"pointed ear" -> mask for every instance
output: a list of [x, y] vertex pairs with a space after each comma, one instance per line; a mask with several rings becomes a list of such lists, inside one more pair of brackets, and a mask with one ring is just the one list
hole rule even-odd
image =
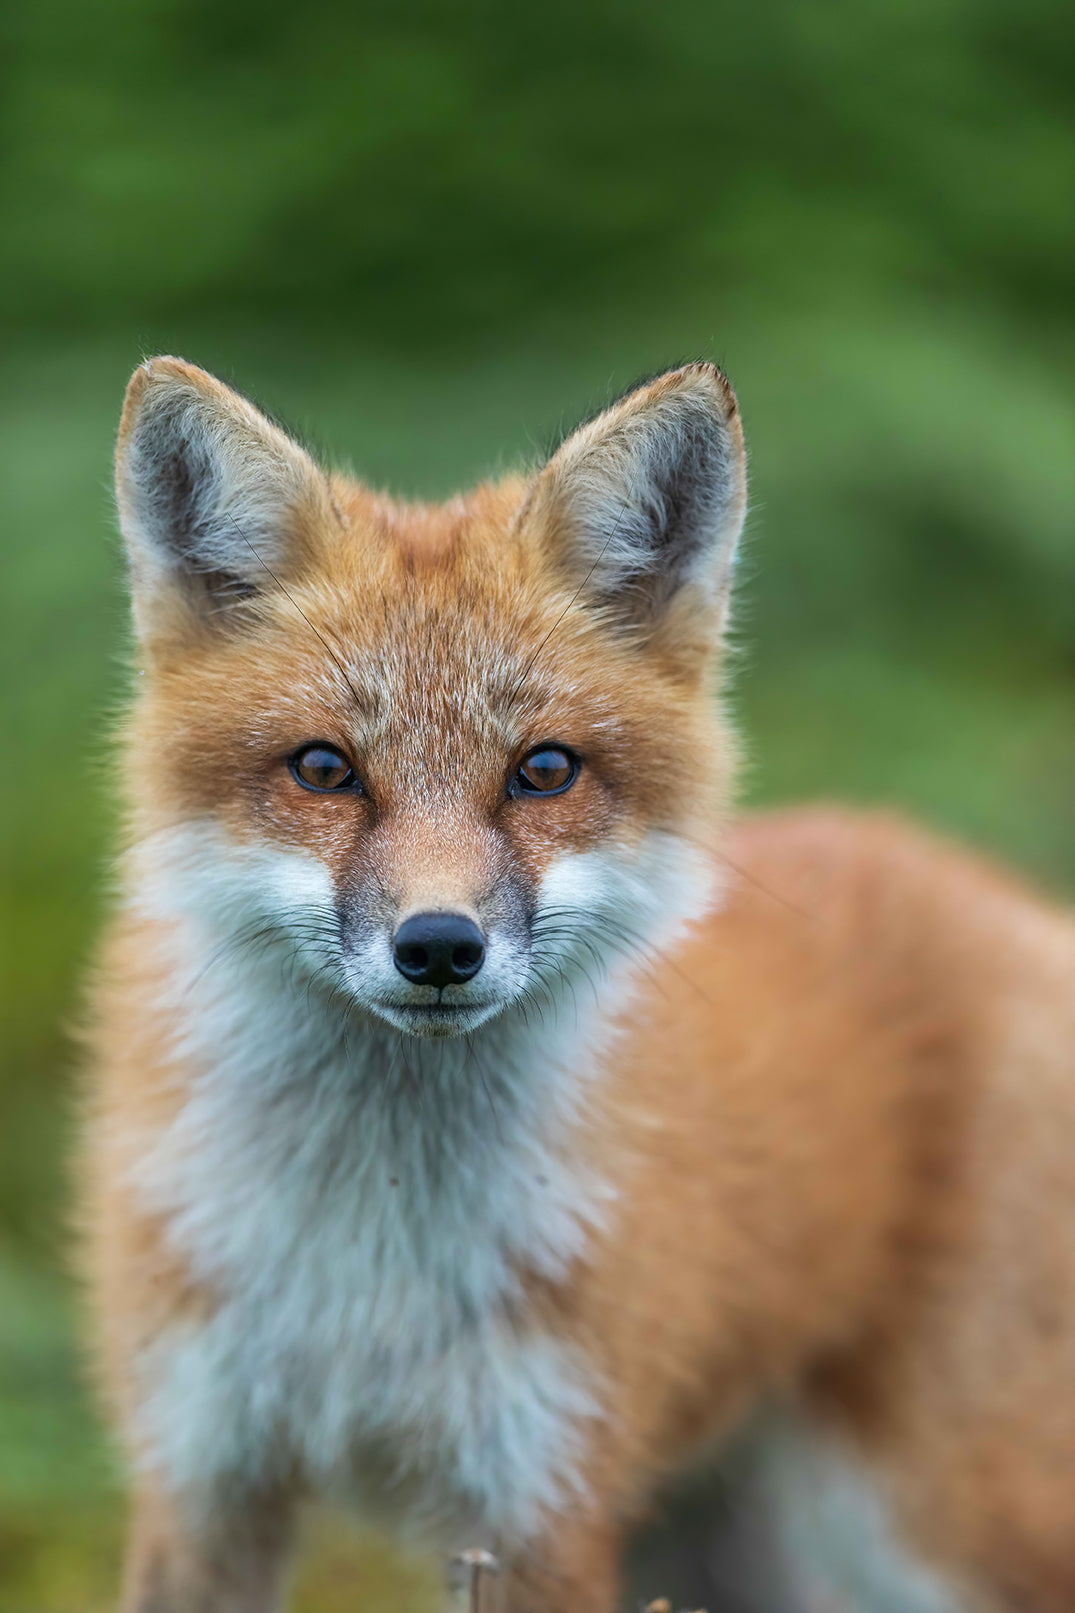
[[339, 520], [326, 477], [302, 449], [243, 398], [200, 369], [172, 357], [159, 357], [143, 363], [129, 382], [116, 448], [116, 493], [121, 526], [129, 553], [136, 625], [141, 636], [149, 634], [164, 613], [224, 618], [219, 608], [274, 585], [272, 577], [296, 573], [320, 523]]
[[720, 620], [729, 588], [736, 548], [746, 509], [746, 464], [736, 396], [720, 370], [701, 361], [670, 372], [637, 389], [577, 431], [557, 451], [536, 480], [522, 519], [540, 523], [544, 540], [583, 593], [635, 631], [655, 628], [672, 600], [689, 588], [694, 600], [711, 602]]

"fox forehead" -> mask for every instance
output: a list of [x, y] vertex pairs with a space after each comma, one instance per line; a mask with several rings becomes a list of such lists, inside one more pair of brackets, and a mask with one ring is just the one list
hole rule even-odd
[[[455, 519], [435, 524], [431, 517], [447, 512], [395, 508], [394, 519], [375, 552], [362, 524], [345, 544], [334, 548], [307, 584], [308, 614], [354, 657], [348, 671], [366, 735], [372, 740], [421, 736], [426, 746], [440, 733], [457, 735], [461, 726], [511, 746], [523, 736], [529, 718], [581, 673], [580, 657], [591, 634], [581, 611], [572, 620], [568, 587], [544, 562], [541, 547], [513, 530], [509, 512], [491, 520], [482, 499], [474, 516], [462, 498], [448, 507]], [[276, 613], [294, 638], [295, 613], [277, 598]], [[555, 652], [540, 656], [544, 641], [550, 644], [560, 617]]]
[[672, 773], [682, 771], [673, 746], [660, 744], [660, 733], [676, 720], [676, 695], [654, 655], [642, 656], [573, 600], [573, 590], [546, 559], [540, 541], [512, 528], [520, 487], [511, 482], [440, 507], [407, 507], [353, 492], [345, 503], [346, 527], [325, 534], [305, 575], [265, 590], [241, 629], [181, 641], [144, 688], [151, 714], [147, 737], [160, 742], [176, 775], [210, 769], [222, 777], [238, 751], [284, 753], [313, 738], [348, 745], [393, 795], [437, 793], [472, 798], [478, 781], [499, 790], [505, 768], [525, 744], [557, 740], [624, 762], [656, 746], [655, 765]]

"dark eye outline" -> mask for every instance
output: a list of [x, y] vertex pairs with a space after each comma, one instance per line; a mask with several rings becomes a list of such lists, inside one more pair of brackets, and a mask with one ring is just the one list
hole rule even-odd
[[[288, 766], [291, 776], [301, 788], [311, 793], [323, 794], [349, 792], [361, 794], [365, 793], [345, 753], [335, 745], [325, 741], [313, 740], [303, 743], [288, 759]], [[319, 786], [310, 783], [302, 777], [298, 770], [298, 765], [303, 756], [311, 750], [321, 750], [330, 752], [339, 758], [347, 767], [347, 775], [339, 784], [328, 786]]]
[[[564, 793], [571, 788], [578, 778], [581, 768], [581, 761], [577, 754], [564, 745], [550, 741], [530, 748], [517, 765], [508, 787], [509, 796], [515, 798], [547, 799]], [[560, 751], [571, 763], [571, 771], [565, 782], [549, 790], [537, 789], [522, 777], [522, 769], [531, 758], [550, 750]]]

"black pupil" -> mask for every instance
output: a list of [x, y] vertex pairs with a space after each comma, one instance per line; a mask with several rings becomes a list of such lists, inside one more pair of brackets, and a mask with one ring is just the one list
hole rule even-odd
[[545, 792], [557, 789], [565, 783], [570, 775], [572, 765], [570, 759], [563, 751], [551, 748], [532, 753], [524, 762], [520, 770], [526, 783], [534, 790]]
[[311, 747], [302, 753], [298, 764], [301, 775], [306, 782], [320, 788], [335, 788], [346, 780], [351, 770], [343, 757], [330, 749], [319, 747]]

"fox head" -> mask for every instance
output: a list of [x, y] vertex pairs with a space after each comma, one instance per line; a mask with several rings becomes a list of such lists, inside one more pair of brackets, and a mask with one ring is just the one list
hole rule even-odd
[[133, 897], [204, 932], [208, 941], [279, 961], [343, 1005], [420, 1037], [465, 1033], [514, 1006], [552, 1002], [584, 976], [597, 983], [624, 954], [645, 953], [707, 900], [708, 841], [729, 791], [730, 752], [713, 693], [736, 546], [745, 510], [745, 461], [735, 396], [715, 366], [693, 363], [643, 385], [569, 437], [536, 474], [482, 487], [438, 507], [400, 504], [321, 470], [301, 447], [242, 398], [196, 367], [158, 357], [136, 371], [128, 390], [117, 446], [117, 499], [129, 558], [140, 668], [127, 754], [139, 882]]

